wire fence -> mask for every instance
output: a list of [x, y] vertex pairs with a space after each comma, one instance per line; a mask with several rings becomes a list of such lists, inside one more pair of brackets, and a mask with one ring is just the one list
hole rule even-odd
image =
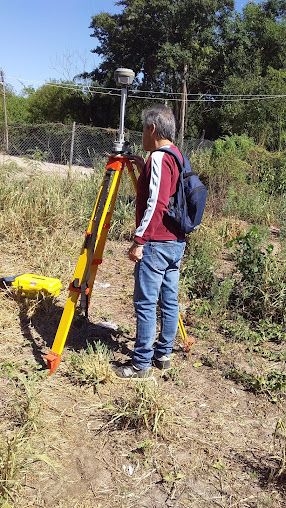
[[[13, 156], [20, 156], [43, 162], [43, 161], [66, 165], [76, 165], [88, 167], [93, 167], [107, 157], [113, 150], [113, 144], [117, 137], [118, 131], [113, 129], [85, 126], [81, 125], [47, 124], [37, 125], [15, 124], [9, 124], [7, 133], [4, 124], [0, 124], [0, 151]], [[193, 151], [204, 150], [211, 148], [213, 142], [205, 139], [184, 139], [183, 150], [189, 157]], [[132, 153], [136, 153], [143, 154], [142, 141], [142, 133], [140, 132], [126, 130], [125, 139], [129, 142], [130, 148]]]

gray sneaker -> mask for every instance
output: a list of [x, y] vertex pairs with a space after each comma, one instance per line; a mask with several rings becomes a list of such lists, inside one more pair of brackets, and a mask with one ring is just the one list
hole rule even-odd
[[170, 368], [171, 367], [171, 363], [169, 358], [161, 360], [157, 359], [154, 356], [153, 360], [154, 366], [161, 370], [165, 370]]
[[124, 364], [116, 369], [115, 370], [115, 374], [122, 379], [146, 380], [150, 379], [152, 378], [151, 369], [152, 368], [149, 368], [145, 370], [136, 368], [131, 362], [129, 362]]

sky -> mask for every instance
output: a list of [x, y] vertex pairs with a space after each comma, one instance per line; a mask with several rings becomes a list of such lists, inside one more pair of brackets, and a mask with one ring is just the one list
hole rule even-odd
[[[52, 79], [61, 80], [72, 79], [75, 75], [84, 71], [89, 72], [99, 64], [100, 58], [90, 51], [98, 45], [96, 39], [90, 36], [93, 32], [89, 27], [93, 15], [103, 12], [116, 13], [123, 8], [116, 6], [114, 0], [0, 0], [0, 17], [1, 21], [0, 36], [0, 69], [4, 70], [5, 83], [13, 87], [14, 93], [20, 93], [26, 85], [37, 88]], [[246, 4], [248, 0], [237, 0], [235, 4], [238, 11]]]

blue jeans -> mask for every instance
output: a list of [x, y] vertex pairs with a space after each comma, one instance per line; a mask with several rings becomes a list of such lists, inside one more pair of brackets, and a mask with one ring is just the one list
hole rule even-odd
[[[177, 297], [178, 293], [179, 271], [181, 260], [184, 252], [185, 244], [184, 240], [178, 240], [174, 241], [149, 241], [144, 245], [143, 252], [143, 258], [136, 263], [134, 272], [135, 282], [134, 295], [133, 299], [137, 318], [137, 331], [132, 362], [138, 369], [147, 369], [151, 366], [151, 362], [153, 355], [158, 359], [164, 356], [169, 358], [173, 349], [174, 341], [178, 326], [179, 308]], [[153, 350], [156, 334], [156, 311], [157, 301], [161, 311], [161, 329], [158, 341]]]

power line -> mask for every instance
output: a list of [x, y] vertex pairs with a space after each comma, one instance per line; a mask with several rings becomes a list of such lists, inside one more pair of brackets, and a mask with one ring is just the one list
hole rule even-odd
[[[208, 102], [212, 103], [219, 102], [236, 102], [271, 99], [282, 99], [286, 98], [286, 94], [214, 94], [208, 93], [206, 94], [194, 93], [187, 94], [187, 102]], [[43, 85], [75, 91], [81, 90], [85, 92], [86, 91], [92, 94], [97, 94], [113, 96], [122, 96], [118, 88], [114, 88], [102, 86], [101, 85], [95, 86], [84, 84], [76, 84], [48, 82], [27, 80], [23, 80], [20, 78], [8, 76], [8, 79], [14, 79], [20, 81], [18, 82], [28, 81], [32, 83], [45, 83]], [[174, 95], [182, 96], [181, 92], [175, 92], [153, 91], [131, 89], [129, 92], [129, 98], [148, 100], [164, 100], [181, 102], [184, 99], [174, 97]], [[138, 95], [143, 93], [153, 95], [153, 97], [149, 96], [149, 97]], [[162, 95], [160, 97], [156, 96], [156, 94]], [[190, 100], [188, 97], [193, 97]], [[171, 95], [172, 97], [167, 97]]]

